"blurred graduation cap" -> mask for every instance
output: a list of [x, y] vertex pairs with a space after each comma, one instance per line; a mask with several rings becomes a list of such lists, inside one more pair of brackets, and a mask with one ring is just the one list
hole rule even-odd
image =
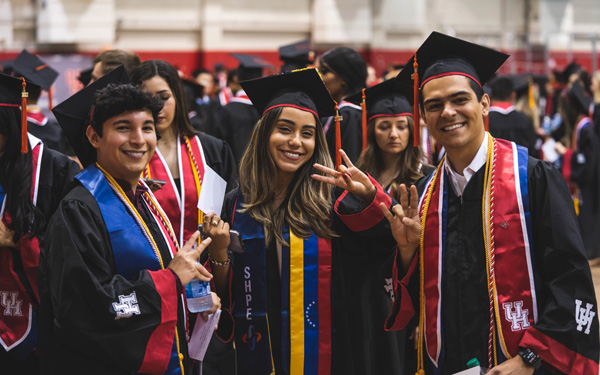
[[314, 62], [315, 54], [310, 45], [310, 40], [306, 39], [298, 42], [283, 46], [279, 48], [279, 59], [284, 62], [281, 68], [281, 72], [305, 68]]
[[272, 65], [261, 57], [252, 55], [234, 53], [229, 54], [239, 62], [239, 66], [238, 68], [240, 80], [252, 79], [261, 77], [263, 74], [263, 68], [273, 68], [273, 65]]
[[36, 84], [44, 90], [48, 92], [50, 109], [52, 109], [52, 98], [51, 87], [58, 77], [59, 73], [43, 61], [37, 56], [28, 52], [28, 51], [24, 49], [13, 62], [13, 68], [15, 71], [17, 76], [22, 76]]
[[[507, 59], [509, 55], [489, 48], [433, 31], [407, 63], [405, 68], [400, 72], [397, 78], [402, 81], [414, 79], [414, 102], [418, 104], [418, 89], [422, 88], [428, 81], [445, 76], [456, 75], [462, 75], [474, 81], [481, 87], [485, 84]], [[414, 139], [416, 147], [420, 142], [419, 129], [419, 117], [418, 106], [415, 105], [414, 118], [415, 126]]]
[[[40, 90], [40, 87], [34, 83], [23, 78], [19, 78], [0, 73], [0, 106], [15, 107], [21, 107], [21, 153], [27, 153], [28, 148], [27, 133], [27, 110], [26, 99], [28, 94], [27, 90]], [[1, 130], [6, 131], [10, 130], [10, 124], [0, 124]]]
[[582, 69], [581, 65], [577, 64], [575, 61], [571, 61], [561, 72], [555, 72], [555, 76], [558, 82], [565, 84], [569, 82], [569, 79], [571, 75], [576, 73], [580, 71]]
[[341, 143], [337, 105], [331, 97], [320, 76], [316, 69], [312, 68], [298, 70], [247, 81], [240, 82], [242, 87], [257, 110], [262, 115], [273, 108], [284, 107], [292, 107], [312, 113], [318, 118], [336, 116], [336, 169], [341, 161], [339, 153]]
[[345, 100], [363, 107], [363, 119], [362, 123], [363, 137], [363, 151], [367, 145], [367, 123], [372, 119], [378, 117], [390, 117], [409, 116], [413, 117], [413, 111], [412, 107], [413, 101], [413, 87], [410, 81], [399, 82], [395, 79], [390, 79], [369, 88], [363, 90], [345, 99]]
[[77, 79], [84, 85], [82, 86], [87, 86], [91, 80], [92, 78], [93, 67], [90, 67], [90, 68], [83, 70], [81, 70], [79, 75]]
[[589, 112], [590, 107], [594, 99], [587, 95], [583, 86], [576, 80], [567, 91], [567, 95], [578, 111], [580, 113], [587, 115]]
[[123, 65], [122, 65], [90, 84], [61, 103], [52, 110], [63, 131], [75, 153], [84, 167], [94, 163], [96, 159], [96, 151], [89, 142], [86, 135], [86, 129], [90, 122], [91, 112], [96, 93], [110, 84], [124, 84], [131, 83]]
[[189, 78], [183, 78], [181, 79], [185, 94], [189, 97], [194, 99], [199, 97], [202, 98], [204, 90], [204, 86]]
[[14, 60], [10, 59], [12, 60], [6, 60], [0, 61], [0, 66], [2, 67], [2, 71], [4, 74], [11, 75], [13, 72], [14, 71], [13, 66]]

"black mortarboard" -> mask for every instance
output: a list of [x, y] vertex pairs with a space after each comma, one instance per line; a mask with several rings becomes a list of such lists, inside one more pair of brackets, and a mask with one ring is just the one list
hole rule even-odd
[[360, 90], [365, 87], [368, 74], [367, 70], [367, 66], [364, 60], [358, 51], [348, 47], [336, 47], [324, 53], [319, 59], [326, 64], [345, 81], [348, 87], [346, 93], [351, 94]]
[[0, 65], [2, 68], [2, 72], [9, 75], [14, 71], [14, 67], [13, 66], [14, 60], [2, 60], [4, 61], [0, 61]]
[[568, 83], [570, 76], [580, 71], [582, 66], [578, 64], [574, 61], [572, 61], [560, 72], [555, 73], [556, 79], [560, 82], [564, 83]]
[[238, 75], [240, 80], [244, 80], [258, 78], [263, 75], [263, 69], [268, 68], [274, 67], [268, 62], [261, 57], [252, 55], [233, 53], [230, 55], [235, 58], [239, 62], [238, 71]]
[[[26, 153], [28, 148], [27, 135], [27, 118], [26, 113], [27, 109], [26, 100], [28, 90], [40, 90], [39, 86], [30, 81], [0, 73], [0, 106], [21, 107], [21, 152]], [[25, 81], [25, 87], [23, 84]]]
[[594, 99], [587, 95], [584, 88], [578, 81], [574, 81], [569, 89], [567, 90], [567, 94], [571, 101], [577, 109], [579, 113], [588, 114], [590, 106], [593, 100]]
[[309, 39], [280, 47], [279, 50], [279, 59], [285, 63], [282, 67], [282, 71], [286, 71], [304, 68], [308, 65], [313, 63], [315, 55], [310, 45], [310, 41]]
[[23, 50], [13, 62], [13, 67], [18, 74], [40, 86], [44, 90], [48, 91], [58, 76], [58, 72], [51, 67], [36, 56], [30, 53], [26, 50]]
[[297, 71], [284, 73], [246, 81], [240, 83], [242, 87], [255, 107], [261, 115], [273, 108], [280, 107], [292, 107], [311, 112], [319, 118], [331, 116], [335, 115], [335, 104], [316, 69], [305, 69]]
[[[365, 89], [365, 99], [367, 114], [367, 122], [373, 118], [384, 116], [399, 116], [408, 115], [412, 117], [413, 87], [410, 81], [406, 81], [402, 83], [398, 82], [394, 79], [390, 79], [369, 88]], [[345, 100], [355, 104], [360, 105], [362, 101], [362, 92], [359, 92], [345, 99]]]
[[81, 70], [79, 75], [77, 79], [84, 85], [82, 86], [87, 86], [91, 80], [92, 78], [93, 67], [83, 70]]
[[[509, 56], [501, 52], [440, 33], [433, 31], [416, 52], [407, 63], [404, 69], [398, 74], [397, 79], [404, 81], [412, 79], [415, 68], [418, 74], [413, 77], [419, 82], [414, 82], [415, 88], [415, 101], [417, 101], [418, 92], [416, 88], [422, 88], [425, 83], [433, 79], [446, 76], [457, 75], [465, 76], [473, 80], [481, 87], [491, 78]], [[415, 147], [420, 143], [420, 136], [418, 106], [415, 106], [414, 116], [415, 128], [414, 136]]]
[[124, 67], [121, 65], [115, 69], [90, 84], [61, 103], [52, 110], [63, 131], [75, 153], [84, 167], [94, 163], [96, 159], [96, 151], [89, 142], [86, 135], [86, 129], [90, 122], [91, 112], [92, 106], [94, 102], [96, 93], [110, 84], [125, 84], [130, 82]]
[[204, 86], [201, 85], [197, 83], [197, 82], [187, 78], [183, 78], [181, 79], [184, 91], [186, 95], [186, 96], [190, 97], [194, 99], [199, 97], [203, 97]]

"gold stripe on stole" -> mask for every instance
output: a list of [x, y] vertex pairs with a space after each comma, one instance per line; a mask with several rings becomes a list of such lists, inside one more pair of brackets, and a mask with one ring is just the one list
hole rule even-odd
[[304, 253], [303, 248], [304, 242], [302, 238], [299, 238], [290, 231], [290, 342], [290, 375], [302, 375], [304, 372], [304, 278]]

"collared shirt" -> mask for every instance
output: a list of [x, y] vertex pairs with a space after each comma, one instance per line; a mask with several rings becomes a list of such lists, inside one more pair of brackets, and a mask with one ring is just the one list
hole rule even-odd
[[125, 194], [140, 213], [145, 212], [144, 208], [143, 199], [140, 198], [142, 194], [149, 190], [143, 185], [138, 183], [134, 194], [133, 190], [131, 186], [128, 182], [118, 179], [115, 179], [117, 183], [121, 186]]
[[463, 171], [463, 176], [454, 171], [447, 156], [444, 160], [444, 169], [448, 174], [454, 190], [458, 196], [462, 196], [466, 186], [471, 178], [479, 169], [485, 165], [487, 159], [488, 145], [488, 135], [486, 132], [480, 148], [471, 162]]

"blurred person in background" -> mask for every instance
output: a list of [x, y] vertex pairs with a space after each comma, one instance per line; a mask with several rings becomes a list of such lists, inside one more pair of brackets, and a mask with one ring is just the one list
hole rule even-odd
[[136, 53], [119, 49], [112, 49], [100, 52], [95, 58], [93, 62], [94, 64], [90, 80], [88, 84], [93, 82], [114, 69], [120, 65], [123, 65], [129, 77], [131, 77], [132, 72], [140, 63], [140, 59]]
[[593, 115], [594, 131], [600, 140], [600, 69], [593, 74], [590, 88], [593, 94]]

